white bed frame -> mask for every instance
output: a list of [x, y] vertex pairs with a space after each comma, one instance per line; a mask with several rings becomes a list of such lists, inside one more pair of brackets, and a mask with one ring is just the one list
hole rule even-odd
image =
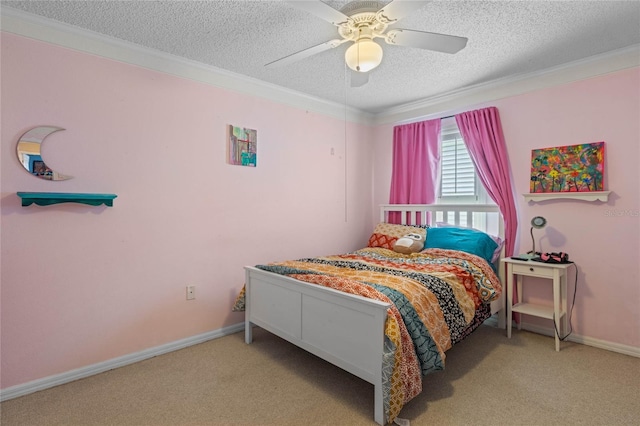
[[[385, 417], [383, 404], [382, 371], [383, 347], [386, 312], [389, 304], [325, 287], [307, 283], [288, 277], [247, 266], [245, 288], [245, 340], [247, 344], [252, 343], [252, 326], [256, 325], [349, 372], [374, 385], [374, 419], [379, 425], [384, 425]], [[504, 238], [503, 222], [497, 206], [485, 205], [381, 205], [380, 222], [386, 222], [389, 212], [402, 212], [403, 224], [415, 224], [418, 212], [423, 219], [430, 212], [430, 224], [435, 225], [437, 211], [449, 217], [449, 223], [463, 226], [485, 228], [480, 224], [462, 223], [461, 218], [472, 218], [475, 212], [497, 214], [499, 225], [499, 236]], [[491, 304], [491, 314], [498, 314], [498, 327], [506, 328], [504, 295]], [[500, 280], [504, 283], [504, 273], [500, 273]]]

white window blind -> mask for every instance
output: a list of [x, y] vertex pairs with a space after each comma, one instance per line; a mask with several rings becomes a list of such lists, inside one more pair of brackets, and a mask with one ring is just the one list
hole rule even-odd
[[453, 197], [476, 201], [477, 192], [477, 186], [475, 169], [463, 140], [458, 130], [445, 133], [442, 137], [441, 153], [440, 198], [446, 198]]
[[[449, 204], [494, 204], [481, 183], [475, 171], [474, 166], [459, 129], [453, 120], [443, 121], [441, 136], [440, 182], [438, 203]], [[453, 216], [444, 217], [436, 216], [436, 222], [446, 222], [452, 225], [471, 226], [494, 235], [498, 235], [498, 224], [496, 215], [489, 215], [485, 213], [475, 213], [470, 218], [465, 214], [461, 214], [458, 221]]]

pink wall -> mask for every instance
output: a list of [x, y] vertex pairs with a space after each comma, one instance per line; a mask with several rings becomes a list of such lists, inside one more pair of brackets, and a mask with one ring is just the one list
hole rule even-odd
[[[392, 125], [373, 127], [348, 123], [346, 142], [344, 121], [180, 78], [2, 33], [1, 268], [2, 389], [241, 322], [244, 316], [229, 311], [243, 280], [242, 266], [280, 259], [335, 253], [357, 248], [365, 243], [377, 215], [373, 206], [388, 201]], [[578, 335], [634, 347], [640, 346], [639, 226], [639, 69], [635, 69], [490, 103], [500, 108], [523, 223], [535, 215], [544, 215], [550, 222], [541, 237], [542, 250], [566, 250], [579, 265], [580, 277], [573, 323]], [[606, 140], [608, 186], [614, 192], [608, 204], [564, 201], [527, 205], [520, 195], [528, 190], [528, 163], [531, 148]], [[49, 165], [76, 178], [62, 182], [42, 182], [23, 171], [14, 154], [17, 138], [32, 126], [57, 125], [68, 129], [50, 136], [42, 149]], [[119, 194], [112, 208], [67, 204], [45, 207], [21, 207], [16, 191], [102, 192]], [[228, 123], [259, 129], [258, 167], [254, 169], [225, 165], [225, 127]], [[535, 285], [528, 297], [550, 300], [545, 286]], [[196, 301], [185, 301], [185, 285], [196, 285]], [[520, 229], [521, 252], [529, 248], [527, 226]]]
[[[269, 101], [8, 34], [2, 33], [1, 281], [2, 389], [239, 323], [244, 315], [229, 311], [244, 278], [243, 266], [282, 259], [342, 252], [364, 246], [372, 228], [370, 126], [348, 123], [346, 142], [344, 121]], [[14, 153], [19, 136], [37, 125], [56, 125], [68, 130], [51, 135], [43, 145], [43, 156], [52, 168], [75, 177], [72, 181], [48, 182], [30, 176], [20, 166]], [[16, 191], [117, 193], [113, 208], [67, 204], [45, 207], [21, 207]], [[258, 168], [249, 168], [225, 164], [226, 127], [229, 123], [258, 130]], [[185, 301], [186, 285], [196, 285], [196, 301]]]
[[[541, 215], [548, 219], [547, 227], [535, 233], [540, 251], [567, 251], [578, 266], [579, 276], [573, 320], [574, 332], [584, 337], [639, 348], [640, 344], [640, 212], [639, 168], [640, 158], [640, 69], [636, 68], [574, 83], [499, 100], [489, 104], [468, 106], [467, 111], [494, 104], [499, 109], [513, 175], [521, 225], [519, 233], [520, 244], [518, 252], [530, 251], [529, 221], [534, 216]], [[531, 149], [594, 142], [605, 141], [606, 189], [613, 191], [607, 203], [570, 200], [559, 200], [527, 204], [521, 194], [528, 193]], [[388, 202], [391, 171], [392, 124], [378, 127], [375, 133], [374, 174], [374, 204]], [[525, 288], [525, 298], [549, 303], [552, 299], [549, 281], [533, 281]], [[551, 323], [526, 317], [525, 321], [551, 328]], [[570, 274], [569, 297], [573, 296], [573, 274]]]

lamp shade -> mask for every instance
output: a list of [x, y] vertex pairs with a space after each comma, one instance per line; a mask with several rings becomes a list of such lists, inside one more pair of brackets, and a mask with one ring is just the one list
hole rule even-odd
[[380, 45], [368, 38], [364, 38], [357, 41], [346, 50], [345, 55], [345, 60], [349, 68], [358, 72], [367, 72], [377, 67], [381, 62], [383, 55], [383, 51]]
[[543, 228], [546, 224], [546, 220], [545, 218], [540, 216], [535, 216], [537, 217], [532, 218], [531, 222], [531, 226], [537, 229], [539, 229]]

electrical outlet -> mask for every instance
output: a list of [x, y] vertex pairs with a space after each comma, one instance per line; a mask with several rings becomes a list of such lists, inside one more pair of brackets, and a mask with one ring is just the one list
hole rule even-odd
[[187, 300], [191, 300], [195, 299], [195, 286], [191, 285], [193, 286], [187, 286], [186, 289], [186, 298]]

